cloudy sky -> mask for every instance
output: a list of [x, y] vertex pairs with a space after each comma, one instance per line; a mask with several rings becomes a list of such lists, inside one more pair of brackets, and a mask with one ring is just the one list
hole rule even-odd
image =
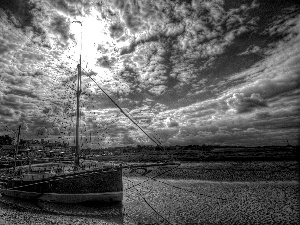
[[[83, 143], [95, 147], [153, 144], [129, 119], [125, 117], [101, 91], [96, 83], [108, 93], [150, 136], [154, 137], [164, 145], [214, 144], [225, 145], [245, 145], [249, 146], [298, 144], [300, 119], [299, 115], [300, 41], [300, 8], [296, 1], [266, 0], [206, 0], [114, 0], [0, 0], [0, 135], [8, 134], [12, 136], [16, 133], [17, 126], [21, 125], [22, 138], [64, 140], [74, 143], [77, 63], [81, 51], [82, 57], [81, 134]], [[82, 21], [82, 26], [74, 21]]]

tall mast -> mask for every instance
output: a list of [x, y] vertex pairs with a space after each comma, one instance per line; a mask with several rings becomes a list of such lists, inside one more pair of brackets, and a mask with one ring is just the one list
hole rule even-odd
[[82, 22], [80, 21], [74, 21], [72, 22], [79, 23], [80, 23], [81, 27], [81, 41], [80, 54], [79, 63], [77, 66], [78, 71], [77, 86], [77, 93], [76, 91], [77, 99], [76, 118], [76, 142], [75, 157], [74, 164], [75, 168], [78, 168], [79, 166], [79, 154], [80, 150], [79, 137], [79, 132], [80, 114], [80, 104], [81, 86], [81, 61], [82, 43]]
[[80, 149], [79, 144], [79, 132], [80, 114], [80, 104], [81, 86], [81, 54], [80, 57], [80, 61], [78, 65], [77, 64], [78, 72], [77, 87], [77, 91], [76, 93], [77, 97], [77, 101], [76, 118], [76, 144], [75, 155], [75, 159], [74, 164], [75, 162], [75, 167], [78, 167], [79, 165], [79, 153]]
[[14, 170], [16, 167], [16, 156], [17, 158], [19, 144], [20, 134], [21, 125], [19, 125], [17, 137], [17, 140], [15, 150], [14, 165]]
[[91, 139], [92, 141], [91, 136], [91, 130], [90, 132], [90, 150], [89, 155], [91, 155]]

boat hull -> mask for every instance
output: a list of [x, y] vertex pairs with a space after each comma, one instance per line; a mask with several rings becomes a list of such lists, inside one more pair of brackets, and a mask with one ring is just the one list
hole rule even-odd
[[73, 203], [94, 201], [101, 202], [121, 202], [123, 198], [122, 168], [118, 167], [119, 168], [112, 168], [104, 170], [99, 170], [83, 171], [70, 174], [65, 174], [45, 179], [28, 181], [20, 180], [11, 180], [7, 182], [6, 188], [2, 189], [1, 193], [8, 196], [33, 200], [40, 200], [52, 202]]
[[101, 202], [106, 203], [117, 202], [121, 202], [123, 198], [123, 191], [117, 192], [93, 193], [79, 194], [67, 194], [47, 193], [27, 192], [23, 191], [11, 190], [3, 190], [2, 193], [4, 195], [16, 198], [20, 198], [30, 200], [38, 200], [50, 202], [67, 203], [72, 203], [93, 202]]

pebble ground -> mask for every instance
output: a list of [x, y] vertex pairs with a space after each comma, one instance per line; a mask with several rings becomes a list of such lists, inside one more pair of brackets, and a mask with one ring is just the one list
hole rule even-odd
[[[133, 173], [125, 171], [123, 180], [124, 186], [124, 196], [123, 205], [101, 207], [97, 206], [68, 205], [38, 202], [32, 203], [0, 197], [0, 224], [74, 224], [198, 224], [286, 224], [290, 225], [299, 223], [299, 198], [298, 163], [263, 163], [255, 164], [251, 163], [245, 164], [220, 163], [216, 164], [185, 164], [178, 168], [166, 173], [158, 179], [150, 179], [140, 175], [138, 170]], [[149, 172], [146, 176], [152, 177], [170, 169], [166, 168]]]

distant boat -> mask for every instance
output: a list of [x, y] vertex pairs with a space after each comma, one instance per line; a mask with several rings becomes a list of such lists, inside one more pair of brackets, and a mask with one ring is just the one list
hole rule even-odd
[[[51, 163], [31, 164], [24, 166], [16, 166], [16, 157], [14, 158], [15, 163], [14, 167], [7, 169], [6, 173], [1, 176], [0, 180], [2, 185], [0, 192], [3, 195], [20, 198], [34, 200], [40, 200], [52, 202], [69, 203], [90, 202], [88, 201], [111, 202], [121, 202], [123, 198], [122, 165], [104, 165], [96, 161], [86, 160], [80, 160], [79, 157], [80, 150], [79, 145], [79, 119], [80, 111], [79, 106], [81, 91], [81, 53], [78, 65], [77, 94], [76, 127], [76, 142], [75, 159], [73, 163]], [[20, 125], [15, 153], [17, 156], [20, 132]]]

